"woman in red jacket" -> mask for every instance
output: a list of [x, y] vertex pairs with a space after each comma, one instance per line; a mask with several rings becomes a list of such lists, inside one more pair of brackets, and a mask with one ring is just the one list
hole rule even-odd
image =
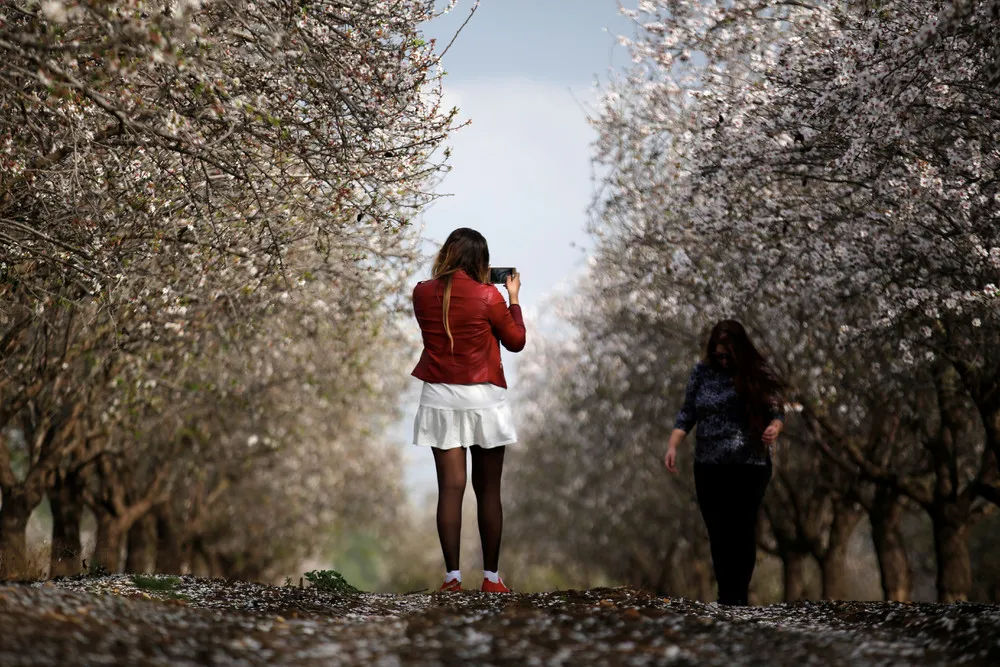
[[518, 441], [507, 397], [499, 344], [516, 353], [525, 346], [525, 329], [518, 300], [520, 284], [519, 273], [508, 277], [505, 284], [510, 300], [509, 308], [499, 290], [490, 283], [489, 251], [485, 238], [473, 229], [461, 228], [452, 232], [438, 253], [432, 268], [432, 280], [419, 282], [413, 293], [414, 312], [422, 332], [424, 350], [412, 375], [424, 382], [414, 426], [414, 444], [433, 448], [438, 482], [437, 526], [447, 571], [441, 591], [461, 591], [461, 576], [459, 563], [462, 504], [466, 483], [466, 448], [471, 450], [473, 488], [477, 498], [479, 527], [483, 553], [484, 579], [481, 590], [489, 592], [510, 592], [497, 574], [502, 531], [501, 478], [505, 447]]

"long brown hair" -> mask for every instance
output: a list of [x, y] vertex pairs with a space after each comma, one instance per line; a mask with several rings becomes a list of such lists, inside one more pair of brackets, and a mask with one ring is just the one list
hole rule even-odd
[[453, 275], [460, 270], [482, 283], [489, 282], [489, 253], [487, 241], [479, 232], [468, 228], [458, 228], [451, 233], [439, 251], [432, 266], [432, 278], [443, 279], [445, 283], [443, 302], [443, 318], [444, 326], [454, 351], [454, 343], [448, 319]]
[[718, 367], [716, 349], [720, 345], [725, 349], [731, 363], [735, 388], [744, 406], [746, 418], [752, 442], [762, 449], [762, 435], [767, 426], [764, 422], [769, 410], [783, 399], [785, 385], [751, 341], [743, 325], [736, 320], [724, 320], [717, 323], [713, 328], [706, 346], [704, 358], [706, 363]]

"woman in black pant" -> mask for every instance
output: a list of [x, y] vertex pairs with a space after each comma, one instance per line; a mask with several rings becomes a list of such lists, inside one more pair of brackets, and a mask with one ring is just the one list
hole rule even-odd
[[690, 377], [683, 406], [677, 417], [664, 461], [668, 470], [676, 474], [677, 449], [693, 426], [697, 425], [694, 471], [697, 499], [709, 534], [713, 564], [718, 585], [720, 605], [748, 605], [748, 591], [756, 559], [755, 521], [771, 474], [770, 450], [783, 428], [784, 420], [782, 393], [783, 385], [754, 346], [740, 322], [727, 320], [718, 323], [712, 330], [703, 360], [695, 367]]

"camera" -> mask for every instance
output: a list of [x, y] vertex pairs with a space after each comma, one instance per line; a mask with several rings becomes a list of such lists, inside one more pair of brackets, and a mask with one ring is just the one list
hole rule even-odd
[[513, 267], [492, 267], [490, 270], [490, 282], [494, 284], [505, 284], [508, 276], [516, 273], [516, 269]]

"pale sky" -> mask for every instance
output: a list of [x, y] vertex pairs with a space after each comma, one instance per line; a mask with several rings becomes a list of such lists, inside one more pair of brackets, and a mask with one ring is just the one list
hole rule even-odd
[[[454, 228], [466, 226], [482, 232], [489, 242], [492, 263], [497, 266], [516, 266], [522, 275], [521, 302], [530, 325], [546, 300], [571, 283], [584, 267], [590, 242], [585, 231], [586, 213], [594, 192], [590, 158], [594, 133], [586, 118], [597, 79], [604, 81], [612, 67], [621, 67], [627, 56], [617, 44], [617, 34], [631, 34], [630, 24], [618, 14], [618, 0], [484, 0], [445, 58], [447, 106], [456, 106], [471, 125], [454, 134], [448, 143], [453, 149], [450, 172], [440, 190], [451, 195], [436, 202], [424, 215], [426, 252], [430, 257]], [[432, 454], [409, 444], [420, 383], [414, 379], [395, 438], [405, 447], [407, 487], [418, 499], [435, 488]], [[460, 0], [453, 12], [427, 27], [426, 33], [444, 47], [467, 16], [474, 0]], [[503, 353], [512, 395], [516, 393], [516, 356]], [[531, 355], [531, 340], [521, 355]]]

